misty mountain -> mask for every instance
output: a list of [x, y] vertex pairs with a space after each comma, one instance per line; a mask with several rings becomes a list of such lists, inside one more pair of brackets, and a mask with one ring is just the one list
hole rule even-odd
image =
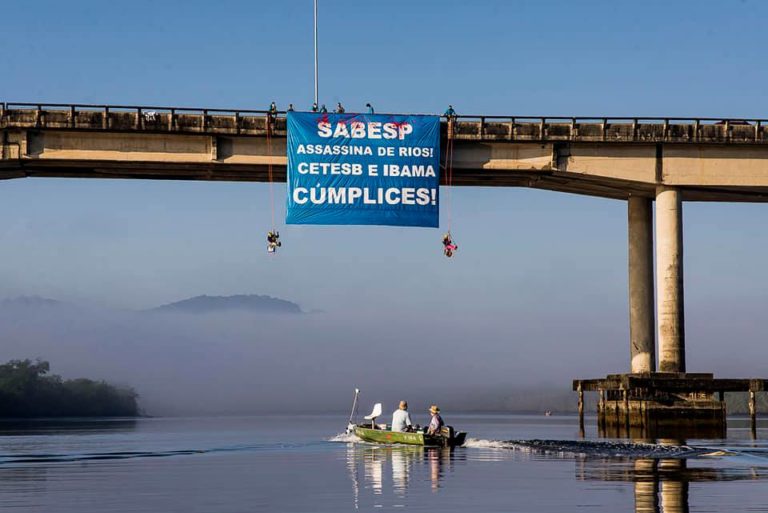
[[215, 296], [202, 295], [164, 305], [148, 310], [152, 312], [165, 312], [199, 314], [213, 313], [234, 311], [260, 313], [301, 314], [302, 310], [298, 304], [285, 300], [264, 295], [249, 295]]
[[32, 295], [34, 296], [19, 296], [19, 297], [3, 299], [0, 303], [0, 308], [7, 309], [28, 309], [51, 308], [56, 308], [65, 306], [67, 304], [57, 300]]

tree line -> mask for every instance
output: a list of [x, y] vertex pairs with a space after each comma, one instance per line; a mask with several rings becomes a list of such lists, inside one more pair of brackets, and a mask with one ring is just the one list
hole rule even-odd
[[45, 360], [12, 360], [0, 365], [0, 418], [67, 417], [96, 417], [137, 416], [139, 412], [137, 400], [138, 395], [131, 387], [119, 387], [106, 382], [82, 378], [64, 380], [59, 375], [50, 374], [50, 364]]

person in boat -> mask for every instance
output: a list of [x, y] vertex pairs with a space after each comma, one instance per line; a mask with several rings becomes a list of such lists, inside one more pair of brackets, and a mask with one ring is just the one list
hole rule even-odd
[[366, 103], [367, 111], [367, 113], [371, 115], [375, 113], [373, 108], [371, 104], [370, 103]]
[[447, 118], [449, 121], [456, 117], [456, 113], [452, 105], [449, 105], [445, 112], [444, 112], [443, 116]]
[[281, 243], [279, 240], [279, 232], [275, 231], [269, 231], [267, 235], [268, 247], [268, 253], [274, 253], [277, 247], [281, 247]]
[[404, 401], [400, 401], [398, 410], [395, 411], [392, 416], [392, 425], [391, 430], [394, 432], [411, 432], [413, 428], [409, 413], [407, 410], [408, 406], [407, 402], [403, 400]]
[[327, 113], [328, 111], [325, 105], [326, 104], [322, 104], [322, 105], [320, 109], [320, 113]]
[[427, 429], [427, 434], [433, 435], [436, 434], [440, 434], [441, 428], [445, 425], [440, 415], [440, 411], [439, 407], [435, 405], [430, 405], [429, 411], [432, 416], [429, 425]]
[[315, 102], [314, 102], [311, 108], [311, 111], [317, 113], [319, 109], [318, 108], [318, 104]]
[[342, 105], [341, 102], [337, 102], [336, 113], [342, 114], [345, 113], [345, 109]]
[[444, 253], [446, 257], [452, 257], [454, 252], [458, 249], [458, 246], [453, 243], [452, 238], [450, 232], [449, 232], [444, 235], [442, 242], [444, 246]]

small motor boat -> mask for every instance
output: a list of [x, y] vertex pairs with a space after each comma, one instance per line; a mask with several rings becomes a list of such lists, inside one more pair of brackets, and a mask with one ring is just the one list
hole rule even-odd
[[467, 434], [463, 432], [457, 432], [450, 426], [442, 427], [440, 433], [428, 434], [425, 429], [420, 431], [406, 432], [393, 431], [385, 424], [377, 424], [376, 420], [382, 413], [382, 403], [375, 403], [372, 412], [364, 417], [367, 422], [360, 424], [353, 423], [359, 389], [355, 389], [355, 399], [353, 403], [353, 408], [347, 428], [347, 434], [354, 434], [359, 438], [368, 442], [387, 444], [397, 444], [416, 445], [430, 447], [457, 447], [464, 444]]

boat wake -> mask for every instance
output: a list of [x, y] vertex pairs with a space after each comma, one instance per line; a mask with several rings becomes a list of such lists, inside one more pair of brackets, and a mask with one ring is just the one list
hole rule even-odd
[[340, 433], [328, 439], [329, 442], [350, 443], [362, 443], [362, 440], [352, 433]]
[[470, 448], [511, 450], [531, 454], [554, 455], [562, 457], [624, 457], [647, 458], [679, 458], [705, 455], [712, 452], [712, 449], [702, 448], [696, 448], [686, 445], [665, 445], [644, 443], [560, 440], [486, 440], [469, 438], [463, 446]]
[[306, 444], [277, 443], [277, 444], [235, 445], [234, 446], [213, 448], [185, 449], [158, 451], [125, 451], [70, 453], [26, 453], [0, 454], [0, 466], [19, 464], [54, 463], [62, 463], [107, 460], [121, 460], [143, 458], [158, 458], [244, 451], [260, 451], [302, 449]]

